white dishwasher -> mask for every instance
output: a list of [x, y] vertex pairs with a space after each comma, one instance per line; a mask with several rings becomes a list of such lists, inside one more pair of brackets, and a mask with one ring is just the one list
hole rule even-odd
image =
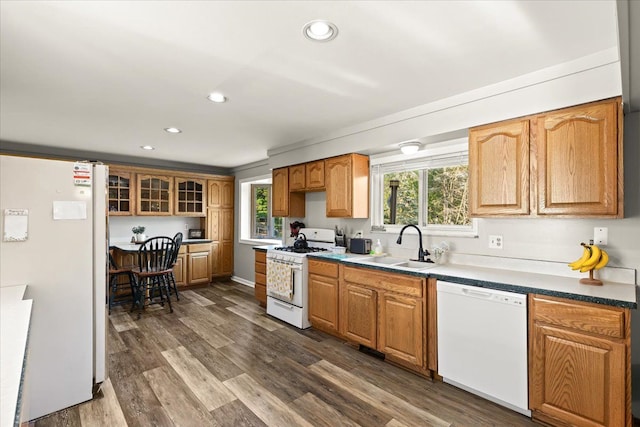
[[526, 295], [438, 281], [437, 288], [438, 372], [446, 382], [528, 416], [531, 414], [528, 408], [527, 322], [527, 299]]

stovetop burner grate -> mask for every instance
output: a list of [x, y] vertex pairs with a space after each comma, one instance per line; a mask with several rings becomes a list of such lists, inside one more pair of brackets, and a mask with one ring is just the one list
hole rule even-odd
[[296, 248], [293, 246], [282, 246], [280, 247], [276, 247], [273, 249], [280, 251], [298, 253], [306, 253], [321, 252], [326, 251], [329, 249], [316, 247], [300, 248]]

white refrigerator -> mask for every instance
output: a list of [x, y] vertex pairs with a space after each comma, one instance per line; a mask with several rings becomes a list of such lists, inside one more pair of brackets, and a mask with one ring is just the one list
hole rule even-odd
[[29, 421], [91, 399], [94, 386], [106, 379], [106, 348], [107, 222], [106, 207], [108, 168], [104, 165], [0, 155], [0, 214], [2, 218], [2, 238], [0, 242], [0, 286], [28, 285], [25, 298], [33, 300], [23, 401]]

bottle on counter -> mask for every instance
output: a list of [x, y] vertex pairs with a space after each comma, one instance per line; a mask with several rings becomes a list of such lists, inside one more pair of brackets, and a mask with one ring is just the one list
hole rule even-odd
[[383, 253], [383, 248], [380, 239], [377, 239], [377, 241], [373, 249], [373, 254], [376, 255], [382, 255]]

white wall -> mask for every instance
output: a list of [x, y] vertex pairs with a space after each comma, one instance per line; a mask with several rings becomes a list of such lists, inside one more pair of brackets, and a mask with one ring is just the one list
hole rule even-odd
[[[240, 231], [237, 225], [234, 231], [234, 277], [247, 282], [254, 282], [255, 271], [254, 266], [254, 252], [253, 247], [258, 245], [244, 243], [240, 242]], [[240, 213], [239, 209], [240, 193], [241, 186], [239, 181], [246, 178], [250, 178], [270, 174], [271, 169], [267, 161], [256, 163], [240, 169], [235, 169], [235, 223], [240, 224]]]
[[178, 232], [182, 232], [186, 240], [188, 229], [196, 229], [200, 228], [200, 219], [196, 217], [158, 216], [111, 216], [109, 219], [109, 237], [110, 243], [125, 242], [129, 242], [133, 234], [131, 230], [133, 226], [146, 226], [145, 234], [147, 237], [160, 236], [165, 236], [172, 237]]

